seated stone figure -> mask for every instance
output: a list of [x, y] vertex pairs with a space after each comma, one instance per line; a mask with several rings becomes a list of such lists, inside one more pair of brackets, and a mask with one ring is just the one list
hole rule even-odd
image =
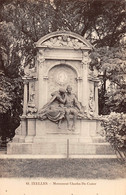
[[[67, 122], [67, 126], [68, 130], [73, 130], [75, 129], [75, 125], [77, 117], [85, 118], [84, 117], [84, 111], [83, 107], [79, 101], [77, 99], [76, 95], [72, 93], [72, 87], [69, 85], [68, 85], [66, 90], [66, 94], [64, 102], [65, 110], [65, 114]], [[70, 127], [70, 115], [73, 115], [73, 122], [72, 127]]]
[[[45, 105], [43, 107], [38, 113], [38, 118], [41, 120], [48, 119], [54, 122], [58, 123], [58, 128], [62, 127], [61, 126], [61, 122], [64, 117], [67, 121], [67, 126], [68, 130], [74, 130], [75, 128], [75, 124], [78, 117], [81, 118], [87, 118], [86, 112], [85, 112], [83, 107], [82, 105], [77, 99], [76, 95], [72, 93], [72, 88], [69, 84], [66, 89], [67, 90], [62, 89], [62, 88], [57, 91], [56, 91], [51, 94], [52, 96], [52, 97], [49, 102]], [[71, 128], [70, 126], [70, 121], [71, 115], [73, 122]]]
[[42, 120], [46, 119], [47, 118], [52, 121], [58, 123], [58, 126], [60, 129], [61, 121], [65, 116], [64, 102], [65, 96], [65, 90], [61, 88], [61, 89], [58, 90], [60, 91], [56, 91], [51, 94], [52, 96], [52, 97], [49, 102], [45, 105], [43, 107], [38, 113], [38, 118]]

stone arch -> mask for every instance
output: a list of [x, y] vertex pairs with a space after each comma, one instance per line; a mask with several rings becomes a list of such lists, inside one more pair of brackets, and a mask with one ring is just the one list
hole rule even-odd
[[[75, 90], [75, 92], [80, 102], [87, 104], [86, 103], [88, 98], [85, 92], [87, 92], [88, 84], [88, 77], [87, 79], [88, 74], [87, 69], [88, 71], [88, 63], [89, 59], [88, 52], [93, 48], [91, 44], [81, 36], [75, 33], [66, 31], [57, 31], [52, 33], [48, 34], [43, 37], [37, 42], [35, 44], [38, 51], [37, 60], [38, 64], [37, 62], [38, 80], [39, 85], [38, 87], [39, 91], [44, 91], [44, 95], [43, 96], [39, 94], [38, 93], [39, 100], [38, 104], [40, 109], [44, 104], [46, 104], [50, 97], [51, 91], [49, 87], [49, 79], [48, 75], [50, 71], [51, 70], [55, 68], [57, 64], [61, 65], [57, 67], [66, 66], [69, 70], [73, 71], [73, 74], [76, 73], [76, 86], [77, 90]], [[59, 89], [60, 86], [54, 89], [55, 90]], [[64, 76], [62, 75], [62, 77], [66, 77]]]
[[61, 63], [49, 65], [51, 66], [46, 70], [45, 75], [45, 77], [48, 77], [48, 74], [49, 72], [53, 67], [63, 65], [63, 64], [71, 68], [72, 69], [77, 73], [77, 77], [81, 77], [81, 74], [79, 70], [75, 67], [72, 67], [74, 66], [70, 64], [72, 63], [66, 62], [61, 62]]
[[[57, 42], [58, 44], [58, 41], [61, 43], [60, 47], [67, 47], [77, 49], [86, 49], [91, 50], [93, 47], [88, 41], [81, 36], [75, 33], [68, 31], [55, 31], [57, 32], [53, 32], [46, 35], [39, 40], [35, 43], [36, 47], [40, 48], [43, 47], [51, 47], [55, 48], [56, 46], [56, 38], [62, 38], [62, 42], [61, 40], [58, 40]], [[75, 40], [75, 44], [71, 42], [74, 40]], [[68, 45], [68, 42], [71, 43], [72, 44]], [[71, 39], [70, 42], [69, 41], [69, 39]], [[63, 43], [64, 41], [64, 45]]]

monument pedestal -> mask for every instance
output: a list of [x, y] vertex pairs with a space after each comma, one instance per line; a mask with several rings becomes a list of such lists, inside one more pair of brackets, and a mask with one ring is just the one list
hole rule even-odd
[[20, 139], [16, 140], [14, 139], [15, 142], [9, 143], [8, 144], [7, 150], [7, 154], [27, 154], [40, 155], [38, 154], [45, 155], [62, 155], [67, 156], [67, 152], [70, 155], [104, 155], [113, 154], [113, 151], [108, 143], [106, 143], [105, 139], [99, 135], [99, 128], [98, 130], [99, 125], [99, 121], [95, 119], [90, 120], [88, 119], [78, 120], [76, 126], [75, 131], [71, 131], [67, 130], [67, 127], [65, 119], [61, 125], [61, 129], [58, 129], [57, 124], [53, 123], [49, 120], [41, 121], [37, 119], [34, 119], [36, 122], [37, 131], [35, 131], [31, 133], [35, 135], [29, 136], [28, 134], [25, 138], [25, 142], [24, 143], [20, 143]]

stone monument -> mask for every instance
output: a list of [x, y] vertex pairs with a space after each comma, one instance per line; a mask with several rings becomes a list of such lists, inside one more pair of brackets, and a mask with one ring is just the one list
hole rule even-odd
[[[59, 31], [48, 34], [35, 43], [37, 50], [37, 54], [34, 68], [30, 68], [29, 65], [25, 67], [24, 85], [24, 97], [23, 114], [21, 118], [21, 124], [17, 130], [12, 142], [8, 143], [7, 152], [9, 154], [22, 154], [61, 155], [66, 155], [67, 152], [70, 155], [99, 154], [105, 154], [112, 153], [108, 145], [104, 144], [103, 138], [98, 134], [99, 130], [99, 121], [97, 120], [98, 114], [98, 83], [99, 81], [96, 70], [90, 72], [89, 67], [90, 60], [89, 53], [93, 48], [91, 44], [87, 42], [84, 38], [77, 34], [65, 31]], [[68, 106], [70, 101], [73, 103]], [[72, 102], [70, 99], [69, 97], [72, 97]]]

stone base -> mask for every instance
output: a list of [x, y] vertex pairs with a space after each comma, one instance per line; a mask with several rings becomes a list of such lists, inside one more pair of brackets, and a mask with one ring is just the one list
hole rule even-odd
[[27, 133], [25, 136], [21, 135], [15, 136], [12, 143], [8, 143], [7, 150], [7, 154], [30, 154], [39, 155], [37, 154], [44, 155], [65, 155], [63, 156], [70, 155], [104, 155], [113, 154], [113, 152], [109, 143], [106, 143], [105, 139], [99, 135], [98, 122], [97, 120], [90, 120], [86, 119], [82, 120], [77, 120], [76, 127], [77, 128], [73, 131], [69, 131], [67, 128], [66, 120], [64, 120], [61, 126], [61, 129], [58, 129], [57, 124], [53, 123], [52, 122], [47, 120], [43, 121], [31, 119], [27, 119], [28, 126]]
[[37, 154], [46, 155], [66, 155], [64, 156], [71, 155], [107, 155], [114, 154], [114, 153], [111, 147], [108, 143], [89, 143], [91, 144], [73, 142], [68, 144], [67, 139], [66, 142], [56, 143], [52, 142], [36, 143], [21, 143], [23, 144], [17, 143], [9, 143], [8, 146], [7, 150], [7, 154], [30, 154], [39, 155]]

